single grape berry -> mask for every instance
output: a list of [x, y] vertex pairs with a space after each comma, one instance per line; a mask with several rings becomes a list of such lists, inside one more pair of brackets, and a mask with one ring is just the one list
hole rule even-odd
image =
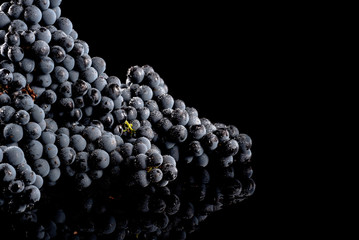
[[42, 40], [38, 40], [33, 43], [31, 48], [33, 52], [34, 56], [38, 57], [39, 58], [46, 57], [50, 53], [50, 49], [49, 44]]
[[145, 74], [144, 69], [136, 65], [129, 68], [127, 73], [127, 77], [132, 83], [136, 83], [137, 84], [143, 81]]
[[18, 142], [22, 139], [24, 134], [23, 129], [20, 125], [12, 123], [10, 123], [6, 125], [3, 131], [3, 135], [4, 139], [8, 141], [9, 142]]
[[14, 167], [8, 163], [0, 163], [0, 181], [6, 182], [10, 182], [14, 180], [16, 176], [16, 171]]
[[26, 7], [24, 13], [24, 17], [25, 21], [31, 24], [35, 24], [40, 22], [42, 17], [42, 13], [40, 9], [34, 5], [29, 5], [31, 6]]
[[171, 141], [180, 143], [185, 141], [187, 139], [188, 133], [186, 128], [182, 125], [173, 125], [168, 131], [168, 137]]
[[21, 148], [20, 148], [16, 146], [10, 146], [12, 147], [7, 147], [4, 151], [0, 151], [3, 153], [3, 162], [6, 162], [10, 164], [15, 167], [21, 164], [26, 162], [25, 158], [24, 153]]
[[0, 84], [5, 85], [7, 85], [12, 82], [13, 78], [13, 75], [11, 71], [6, 68], [2, 68], [1, 70], [0, 68]]
[[110, 162], [110, 158], [108, 153], [105, 151], [101, 149], [97, 149], [92, 152], [91, 151], [89, 162], [90, 160], [90, 165], [95, 169], [104, 169], [108, 166]]

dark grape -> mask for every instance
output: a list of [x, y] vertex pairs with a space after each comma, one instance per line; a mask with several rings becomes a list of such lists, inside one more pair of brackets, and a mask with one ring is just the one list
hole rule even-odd
[[142, 187], [147, 187], [150, 183], [147, 177], [147, 172], [144, 170], [140, 170], [136, 172], [135, 172], [133, 176], [133, 179], [134, 183]]
[[108, 153], [105, 151], [101, 149], [97, 149], [92, 152], [91, 152], [89, 160], [90, 161], [90, 165], [95, 169], [104, 169], [108, 166], [110, 162], [110, 158]]
[[56, 17], [56, 12], [52, 9], [48, 8], [50, 9], [47, 9], [43, 11], [42, 12], [42, 20], [45, 25], [51, 25], [55, 23], [57, 16]]
[[27, 58], [23, 58], [19, 63], [19, 65], [22, 71], [26, 72], [27, 73], [32, 73], [35, 68], [35, 61], [31, 59]]
[[73, 135], [72, 135], [70, 139], [70, 146], [73, 147], [76, 152], [83, 152], [81, 151], [85, 150], [87, 142], [86, 141], [81, 135], [77, 134]]
[[50, 170], [50, 166], [47, 160], [43, 159], [38, 159], [34, 161], [33, 166], [34, 172], [42, 177], [46, 177], [49, 174]]
[[0, 12], [0, 28], [2, 28], [8, 25], [11, 21], [10, 19], [5, 12], [1, 11]]
[[35, 140], [31, 140], [31, 141], [25, 144], [24, 153], [25, 151], [26, 158], [28, 158], [31, 160], [35, 160], [41, 158], [41, 157], [43, 153], [43, 146], [39, 141]]
[[46, 130], [42, 132], [41, 137], [41, 142], [46, 145], [47, 144], [55, 144], [57, 136], [53, 131], [49, 130]]
[[36, 39], [35, 33], [36, 32], [31, 30], [28, 30], [20, 32], [20, 34], [21, 44], [27, 46], [25, 47], [29, 46], [34, 43]]
[[171, 141], [178, 142], [180, 143], [185, 141], [187, 138], [188, 132], [186, 128], [182, 125], [173, 125], [168, 131], [168, 136]]
[[143, 81], [145, 75], [145, 71], [140, 67], [136, 65], [129, 68], [127, 74], [127, 78], [132, 82], [137, 84]]
[[10, 164], [6, 163], [0, 163], [0, 180], [4, 182], [10, 182], [14, 180], [16, 176], [16, 171], [14, 167]]
[[39, 124], [35, 122], [30, 122], [25, 125], [24, 126], [24, 131], [26, 135], [27, 138], [33, 140], [37, 139], [41, 136], [42, 130]]
[[15, 108], [20, 109], [24, 109], [22, 110], [29, 111], [34, 106], [34, 102], [32, 98], [27, 94], [21, 94], [17, 96], [14, 102], [14, 104]]
[[51, 143], [49, 143], [45, 145], [44, 146], [43, 154], [46, 158], [50, 159], [56, 157], [58, 153], [58, 149], [55, 144]]
[[[52, 46], [50, 50], [50, 56], [53, 60], [54, 62], [59, 63], [63, 62], [67, 56], [66, 53], [66, 51], [61, 47], [57, 45], [53, 46]], [[67, 67], [66, 69], [68, 70]]]
[[83, 173], [76, 173], [75, 176], [75, 181], [77, 188], [81, 190], [90, 186], [92, 181], [88, 175], [89, 174]]
[[43, 109], [38, 106], [39, 105], [34, 104], [33, 108], [29, 110], [29, 113], [31, 118], [34, 122], [39, 123], [45, 119], [45, 113]]
[[155, 151], [149, 151], [147, 152], [148, 160], [148, 164], [151, 166], [155, 167], [159, 167], [163, 162], [163, 158], [161, 154]]
[[23, 191], [25, 187], [25, 183], [21, 180], [14, 180], [10, 182], [8, 188], [9, 189], [11, 193], [19, 193]]
[[93, 126], [90, 126], [86, 127], [83, 131], [84, 136], [89, 142], [93, 142], [100, 138], [102, 134], [100, 129], [97, 127]]
[[187, 124], [189, 120], [189, 116], [188, 112], [184, 109], [176, 108], [171, 113], [171, 115], [170, 120], [175, 124], [179, 125], [183, 125], [183, 126]]
[[201, 142], [204, 147], [209, 149], [210, 150], [215, 150], [217, 147], [219, 143], [219, 139], [218, 138], [214, 133], [210, 132], [209, 132], [202, 138]]
[[58, 181], [61, 175], [61, 172], [59, 168], [52, 168], [49, 173], [46, 177], [47, 180], [51, 182], [55, 182]]
[[23, 193], [24, 191], [24, 197], [27, 201], [32, 202], [34, 203], [39, 201], [41, 196], [41, 193], [39, 189], [35, 186], [31, 185], [32, 186], [27, 186], [25, 187]]
[[92, 60], [92, 67], [94, 67], [98, 73], [99, 74], [101, 74], [105, 72], [106, 68], [106, 63], [103, 58], [97, 57], [93, 57]]
[[88, 161], [89, 157], [89, 153], [87, 152], [78, 152], [76, 155], [75, 161], [74, 164], [74, 168], [76, 171], [77, 172], [87, 172], [89, 169]]
[[9, 142], [18, 142], [22, 139], [24, 134], [23, 129], [20, 125], [11, 123], [10, 123], [6, 125], [3, 131], [3, 135], [4, 139], [8, 141]]
[[153, 168], [153, 169], [149, 171], [149, 174], [148, 172], [150, 182], [152, 182], [156, 183], [162, 180], [163, 176], [163, 174], [161, 170], [157, 168]]
[[57, 19], [56, 24], [55, 24], [58, 29], [64, 31], [66, 35], [67, 34], [70, 34], [73, 28], [73, 24], [72, 23], [69, 19], [64, 17], [61, 17]]
[[4, 37], [4, 42], [8, 44], [8, 46], [19, 46], [20, 44], [20, 34], [18, 32], [14, 31], [9, 31], [11, 32], [6, 33]]
[[36, 40], [32, 45], [32, 47], [33, 55], [38, 57], [40, 58], [48, 56], [48, 55], [50, 52], [50, 48], [48, 44], [45, 41], [41, 40]]
[[109, 153], [110, 152], [116, 149], [117, 145], [117, 143], [114, 135], [110, 134], [103, 134], [98, 140], [98, 146], [102, 149]]
[[3, 151], [1, 151], [3, 155], [3, 162], [5, 162], [9, 163], [13, 166], [18, 166], [18, 165], [26, 162], [25, 157], [23, 152], [19, 147], [13, 146], [12, 147], [8, 147]]
[[49, 8], [50, 4], [50, 0], [34, 0], [34, 5], [38, 6], [39, 7], [41, 11], [43, 11]]
[[37, 29], [36, 28], [35, 35], [37, 40], [42, 40], [49, 44], [51, 40], [52, 36], [52, 35], [49, 29], [45, 27], [41, 27]]
[[194, 139], [199, 140], [206, 134], [206, 129], [204, 125], [200, 124], [198, 125], [191, 125], [189, 128], [189, 134], [191, 134], [191, 135]]
[[9, 8], [7, 13], [8, 13], [9, 16], [14, 19], [18, 19], [22, 13], [24, 9], [23, 9], [22, 5], [14, 4], [12, 4]]
[[76, 152], [73, 148], [69, 147], [65, 147], [61, 149], [60, 148], [58, 155], [62, 163], [66, 165], [71, 165], [75, 160], [76, 156]]

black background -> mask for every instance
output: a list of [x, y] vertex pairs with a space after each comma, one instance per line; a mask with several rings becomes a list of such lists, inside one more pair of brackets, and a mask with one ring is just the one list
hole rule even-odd
[[[304, 151], [306, 143], [302, 141], [306, 122], [313, 121], [303, 105], [303, 99], [309, 99], [314, 92], [313, 88], [304, 88], [314, 77], [308, 74], [315, 66], [316, 53], [308, 57], [313, 34], [303, 30], [303, 15], [294, 11], [294, 6], [265, 5], [257, 3], [246, 5], [213, 2], [195, 5], [178, 1], [162, 4], [102, 0], [93, 2], [82, 0], [62, 0], [62, 15], [71, 19], [80, 39], [85, 40], [90, 46], [90, 55], [103, 57], [107, 63], [106, 74], [118, 76], [124, 82], [127, 69], [131, 66], [149, 64], [158, 72], [168, 85], [170, 94], [185, 101], [187, 105], [197, 108], [201, 117], [207, 117], [213, 122], [220, 122], [236, 125], [240, 131], [248, 134], [253, 140], [253, 177], [257, 185], [254, 195], [243, 202], [213, 214], [200, 226], [200, 230], [192, 234], [188, 239], [204, 239], [208, 237], [226, 239], [232, 239], [268, 237], [290, 239], [294, 236], [306, 236], [311, 230], [319, 230], [316, 222], [322, 213], [320, 205], [315, 205], [314, 189], [320, 189], [320, 183], [308, 183], [311, 178], [309, 171], [308, 152]], [[312, 206], [317, 206], [316, 211], [309, 211], [307, 202]]]

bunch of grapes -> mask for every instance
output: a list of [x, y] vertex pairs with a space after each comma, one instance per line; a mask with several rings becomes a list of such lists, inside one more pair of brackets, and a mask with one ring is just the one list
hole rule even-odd
[[[197, 110], [171, 95], [167, 85], [157, 72], [149, 65], [129, 67], [125, 81], [106, 73], [106, 61], [100, 57], [91, 57], [89, 45], [85, 41], [80, 39], [70, 19], [63, 17], [60, 5], [62, 0], [13, 0], [0, 4], [0, 144], [4, 157], [0, 163], [0, 199], [8, 205], [18, 206], [15, 211], [20, 212], [31, 206], [40, 199], [41, 186], [53, 186], [63, 179], [80, 190], [88, 189], [94, 182], [116, 184], [124, 183], [128, 186], [145, 188], [149, 186], [164, 187], [177, 178], [181, 166], [191, 165], [202, 167], [213, 165], [228, 168], [237, 160], [242, 163], [250, 161], [252, 143], [249, 136], [241, 132], [234, 126], [221, 123], [213, 123], [208, 119], [201, 116]], [[7, 157], [16, 153], [20, 158]]]
[[7, 69], [0, 69], [0, 76], [1, 88], [0, 97], [0, 128], [1, 134], [0, 143], [2, 151], [0, 162], [3, 161], [1, 164], [1, 182], [2, 192], [7, 200], [8, 206], [15, 212], [24, 210], [40, 199], [40, 190], [44, 181], [55, 182], [59, 179], [60, 171], [52, 162], [57, 155], [58, 149], [54, 144], [55, 134], [47, 129], [52, 119], [45, 119], [45, 112], [40, 106], [34, 103], [35, 95], [20, 73], [15, 72], [13, 73]]
[[0, 202], [0, 206], [4, 205], [3, 207], [9, 211], [14, 212], [23, 212], [29, 205], [39, 201], [41, 196], [40, 188], [42, 187], [43, 181], [42, 176], [35, 173], [35, 172], [28, 163], [25, 158], [24, 153], [18, 146], [12, 146], [8, 147], [3, 145], [4, 146], [0, 146], [0, 191], [1, 195]]
[[154, 133], [152, 138], [154, 142], [164, 149], [178, 161], [182, 152], [181, 159], [187, 163], [193, 162], [198, 166], [206, 167], [209, 162], [209, 155], [214, 155], [219, 156], [218, 161], [219, 165], [226, 167], [230, 166], [234, 160], [234, 156], [239, 153], [241, 162], [249, 161], [251, 157], [251, 140], [248, 135], [239, 132], [238, 128], [232, 125], [226, 125], [222, 123], [212, 123], [208, 118], [200, 118], [198, 112], [195, 108], [187, 106], [185, 102], [179, 99], [176, 99], [168, 93], [168, 87], [160, 76], [149, 66], [147, 65], [142, 67], [136, 66], [131, 67], [127, 73], [127, 88], [123, 89], [123, 95], [125, 104], [131, 108], [132, 111], [140, 113], [135, 125], [147, 125]]

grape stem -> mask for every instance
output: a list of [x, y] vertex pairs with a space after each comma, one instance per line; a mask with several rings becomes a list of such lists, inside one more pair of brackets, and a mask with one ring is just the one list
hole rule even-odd
[[29, 84], [27, 84], [25, 88], [21, 89], [22, 92], [27, 94], [31, 96], [34, 101], [35, 101], [35, 99], [37, 96], [33, 90], [33, 88], [32, 90]]
[[131, 127], [133, 127], [133, 124], [130, 123], [126, 120], [124, 123], [125, 127], [124, 126], [124, 131], [128, 132], [132, 135], [131, 136], [135, 133], [135, 130]]
[[6, 85], [4, 86], [0, 84], [0, 95], [3, 95], [1, 94], [6, 93], [7, 95], [9, 87], [10, 86]]
[[[30, 95], [34, 102], [37, 95], [31, 88], [29, 84], [28, 84], [23, 88], [22, 87], [21, 92]], [[4, 93], [8, 94], [10, 92], [8, 91], [13, 92], [9, 86], [10, 85], [6, 85], [4, 86], [0, 84], [0, 95], [4, 94]]]

